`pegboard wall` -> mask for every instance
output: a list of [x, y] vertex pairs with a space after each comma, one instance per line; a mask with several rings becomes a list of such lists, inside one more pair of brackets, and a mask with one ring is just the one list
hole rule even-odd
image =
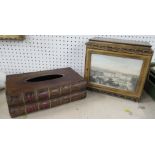
[[[4, 72], [7, 74], [12, 74], [28, 72], [35, 71], [47, 70], [52, 69], [68, 67], [72, 67], [75, 70], [82, 75], [84, 74], [85, 54], [85, 44], [88, 40], [90, 38], [95, 37], [95, 35], [80, 35], [81, 36], [75, 35], [70, 36], [44, 35], [28, 35], [24, 41], [20, 41], [0, 40], [0, 71]], [[150, 42], [154, 51], [155, 51], [155, 36], [143, 36], [115, 35], [99, 35], [102, 37], [109, 38], [114, 38], [131, 40], [144, 41]], [[154, 55], [154, 60], [152, 61], [155, 61], [155, 57]]]

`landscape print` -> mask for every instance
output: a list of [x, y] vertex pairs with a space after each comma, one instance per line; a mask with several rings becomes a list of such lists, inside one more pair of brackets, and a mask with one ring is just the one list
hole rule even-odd
[[90, 82], [102, 85], [113, 88], [120, 89], [128, 91], [135, 91], [140, 74], [143, 62], [143, 61], [138, 59], [124, 58], [114, 56], [110, 56], [97, 54], [92, 54], [91, 57], [91, 63], [90, 78]]

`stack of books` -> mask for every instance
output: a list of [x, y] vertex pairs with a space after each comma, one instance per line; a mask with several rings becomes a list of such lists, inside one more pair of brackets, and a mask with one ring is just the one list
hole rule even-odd
[[67, 103], [82, 99], [86, 97], [86, 89], [87, 83], [80, 75], [70, 68], [66, 68], [62, 69], [59, 69], [47, 71], [34, 72], [21, 74], [9, 75], [7, 76], [6, 81], [6, 94], [9, 111], [11, 117], [15, 117], [33, 112], [41, 110], [50, 108]]
[[155, 63], [152, 63], [151, 66], [149, 76], [147, 81], [145, 87], [146, 92], [155, 100]]

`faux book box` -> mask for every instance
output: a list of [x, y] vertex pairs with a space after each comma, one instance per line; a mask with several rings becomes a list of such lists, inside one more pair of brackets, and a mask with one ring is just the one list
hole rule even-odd
[[11, 117], [14, 117], [33, 112], [44, 109], [46, 109], [74, 101], [85, 98], [86, 96], [86, 89], [87, 83], [80, 75], [70, 68], [66, 68], [62, 69], [59, 69], [47, 71], [34, 72], [21, 74], [9, 75], [7, 76], [6, 81], [6, 94], [8, 106]]

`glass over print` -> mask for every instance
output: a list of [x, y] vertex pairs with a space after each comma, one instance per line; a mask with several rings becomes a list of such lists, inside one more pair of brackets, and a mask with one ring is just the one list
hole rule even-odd
[[90, 82], [93, 83], [109, 87], [123, 90], [130, 91], [135, 91], [137, 84], [141, 71], [143, 63], [143, 60], [138, 59], [128, 58], [113, 56], [98, 54], [91, 54], [91, 61], [90, 78]]

